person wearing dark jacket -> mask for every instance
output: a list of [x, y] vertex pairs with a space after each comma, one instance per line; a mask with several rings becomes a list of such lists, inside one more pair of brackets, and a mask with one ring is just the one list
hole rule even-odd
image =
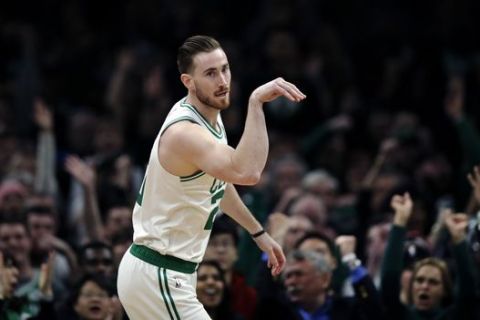
[[403, 248], [406, 236], [406, 226], [412, 212], [413, 202], [409, 194], [405, 193], [404, 195], [395, 195], [391, 201], [391, 205], [395, 212], [393, 226], [390, 233], [382, 269], [381, 291], [387, 314], [389, 319], [433, 319], [437, 320], [450, 319], [475, 319], [475, 302], [477, 298], [475, 290], [475, 279], [473, 265], [465, 239], [468, 220], [466, 214], [454, 214], [450, 212], [446, 214], [445, 223], [453, 242], [453, 255], [457, 265], [456, 284], [456, 295], [454, 295], [452, 281], [446, 264], [443, 260], [431, 257], [420, 260], [415, 264], [409, 285], [406, 304], [402, 303], [399, 295], [400, 289], [400, 276], [403, 266]]
[[[355, 293], [355, 297], [347, 298], [332, 296], [329, 289], [332, 276], [331, 266], [323, 254], [315, 251], [295, 250], [289, 255], [283, 277], [286, 290], [273, 297], [260, 302], [257, 308], [256, 319], [310, 320], [361, 319], [383, 319], [383, 314], [376, 290], [372, 281], [358, 259], [353, 254], [346, 256], [345, 262], [349, 265], [351, 272], [351, 279]], [[345, 247], [346, 243], [338, 244]]]

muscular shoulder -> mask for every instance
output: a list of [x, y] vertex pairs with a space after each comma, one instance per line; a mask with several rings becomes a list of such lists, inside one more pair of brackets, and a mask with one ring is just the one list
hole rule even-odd
[[198, 165], [195, 164], [195, 159], [207, 150], [215, 142], [205, 129], [196, 123], [189, 121], [181, 121], [173, 124], [165, 130], [160, 138], [158, 149], [159, 158], [162, 165], [171, 173], [177, 175], [187, 175], [198, 170]]
[[160, 145], [163, 149], [164, 146], [167, 150], [176, 151], [174, 150], [183, 151], [189, 150], [192, 148], [196, 148], [196, 146], [211, 142], [213, 141], [213, 138], [209, 136], [207, 130], [198, 124], [192, 121], [181, 121], [173, 124], [166, 129], [162, 134], [160, 141]]

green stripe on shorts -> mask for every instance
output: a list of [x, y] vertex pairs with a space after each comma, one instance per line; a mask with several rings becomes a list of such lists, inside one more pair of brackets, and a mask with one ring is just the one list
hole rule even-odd
[[166, 306], [168, 312], [171, 320], [175, 320], [170, 309], [170, 307], [167, 299], [165, 295], [163, 287], [162, 280], [161, 268], [158, 268], [158, 274], [160, 290], [162, 296]]
[[163, 279], [165, 284], [166, 290], [167, 295], [171, 302], [171, 305], [178, 320], [180, 320], [180, 317], [176, 308], [173, 297], [171, 296], [168, 284], [167, 278], [166, 269], [163, 269], [163, 274], [164, 278]]

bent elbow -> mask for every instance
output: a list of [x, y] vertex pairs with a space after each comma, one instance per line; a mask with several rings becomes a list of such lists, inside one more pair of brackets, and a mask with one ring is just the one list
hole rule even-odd
[[252, 172], [247, 175], [244, 176], [243, 183], [245, 185], [254, 185], [258, 184], [261, 178], [261, 172]]

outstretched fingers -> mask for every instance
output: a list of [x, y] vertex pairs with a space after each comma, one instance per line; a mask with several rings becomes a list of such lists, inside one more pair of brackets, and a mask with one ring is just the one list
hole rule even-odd
[[306, 98], [306, 95], [301, 92], [295, 85], [282, 79], [283, 78], [279, 78], [277, 82], [277, 84], [280, 88], [282, 92], [282, 96], [283, 95], [287, 98], [293, 101], [298, 102]]

